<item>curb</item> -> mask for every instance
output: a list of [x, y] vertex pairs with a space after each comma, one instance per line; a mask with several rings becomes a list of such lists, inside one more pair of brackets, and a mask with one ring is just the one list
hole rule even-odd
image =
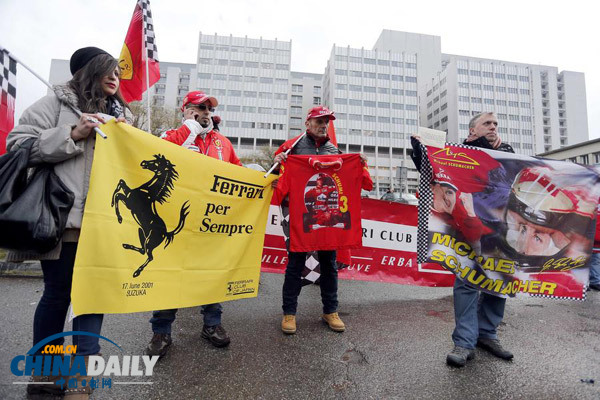
[[43, 274], [41, 269], [41, 265], [39, 261], [34, 261], [18, 263], [8, 262], [4, 261], [0, 261], [0, 277], [19, 277], [38, 278], [42, 278]]

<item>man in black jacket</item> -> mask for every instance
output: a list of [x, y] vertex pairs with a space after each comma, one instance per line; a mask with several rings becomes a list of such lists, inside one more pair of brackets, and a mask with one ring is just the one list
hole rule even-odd
[[[502, 347], [497, 338], [497, 327], [502, 321], [504, 313], [506, 299], [482, 292], [465, 284], [462, 280], [457, 278], [455, 281], [453, 293], [455, 317], [455, 327], [452, 337], [455, 347], [447, 357], [447, 364], [462, 367], [466, 362], [474, 357], [474, 348], [477, 346], [504, 360], [509, 360], [513, 359], [513, 354]], [[464, 144], [476, 147], [514, 153], [513, 149], [508, 143], [503, 143], [497, 131], [498, 127], [498, 120], [493, 112], [486, 112], [475, 115], [469, 123], [469, 134]]]
[[[447, 356], [447, 364], [454, 366], [461, 367], [465, 365], [467, 361], [474, 358], [474, 348], [477, 346], [504, 360], [509, 360], [513, 359], [513, 354], [502, 347], [497, 338], [497, 327], [502, 321], [504, 313], [506, 299], [484, 293], [466, 284], [460, 279], [456, 277], [453, 292], [455, 319], [455, 327], [452, 337], [455, 347]], [[498, 133], [498, 120], [493, 112], [484, 112], [474, 116], [469, 123], [469, 134], [463, 144], [471, 146], [514, 153], [513, 149], [508, 143], [503, 143]], [[413, 151], [412, 157], [416, 166], [420, 169], [421, 155], [418, 137], [412, 137]]]

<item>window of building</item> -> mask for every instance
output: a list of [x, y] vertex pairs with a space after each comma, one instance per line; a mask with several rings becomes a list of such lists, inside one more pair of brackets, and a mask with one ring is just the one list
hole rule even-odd
[[362, 119], [361, 116], [362, 115], [354, 114], [349, 114], [349, 119], [355, 121], [360, 121]]
[[336, 83], [336, 89], [339, 90], [347, 90], [347, 84], [344, 84]]
[[255, 122], [252, 122], [242, 121], [241, 126], [243, 128], [255, 128]]
[[391, 65], [390, 64], [389, 60], [384, 60], [381, 59], [377, 60], [378, 65], [387, 66]]
[[303, 97], [298, 95], [292, 95], [291, 98], [291, 104], [295, 104], [300, 105], [302, 104]]
[[378, 79], [386, 80], [390, 80], [390, 74], [382, 73], [378, 73], [377, 75]]
[[388, 88], [378, 87], [377, 91], [379, 91], [377, 92], [383, 94], [387, 94], [389, 93], [389, 89]]
[[284, 124], [277, 123], [273, 123], [272, 127], [274, 131], [275, 130], [284, 130]]
[[232, 112], [239, 112], [241, 110], [241, 106], [237, 105], [227, 105], [226, 108], [227, 111]]
[[289, 65], [287, 64], [276, 64], [276, 69], [279, 70], [287, 70], [289, 69]]
[[470, 100], [468, 96], [460, 96], [458, 97], [459, 101], [469, 102], [469, 100]]
[[345, 98], [335, 98], [334, 101], [335, 104], [339, 104], [346, 105], [347, 103], [347, 99]]
[[403, 81], [404, 79], [405, 78], [401, 75], [391, 75], [391, 80], [394, 81]]
[[210, 80], [212, 76], [212, 74], [210, 73], [198, 73], [198, 79], [205, 79]]
[[377, 74], [372, 72], [368, 72], [366, 71], [364, 72], [363, 73], [363, 77], [366, 78], [375, 79], [377, 76]]
[[508, 101], [509, 108], [510, 107], [517, 107], [519, 106], [519, 102], [515, 101]]
[[233, 121], [227, 120], [229, 121], [225, 121], [225, 126], [228, 127], [232, 127], [236, 128], [239, 127], [239, 121]]
[[245, 82], [256, 83], [258, 82], [258, 77], [256, 76], [245, 76], [244, 79]]
[[239, 60], [230, 60], [230, 66], [237, 67], [242, 67], [243, 65], [243, 61]]
[[273, 108], [273, 114], [278, 115], [285, 115], [287, 114], [287, 110], [283, 108]]
[[404, 93], [405, 92], [401, 89], [391, 89], [391, 94], [394, 95], [403, 95]]
[[[363, 104], [365, 107], [369, 107], [373, 108], [376, 107], [376, 102], [374, 101], [364, 100]], [[359, 99], [358, 101], [360, 101]]]
[[405, 63], [406, 68], [413, 69], [417, 69], [417, 64], [415, 63]]
[[242, 91], [240, 90], [229, 90], [228, 93], [229, 96], [237, 97], [241, 97], [242, 93]]
[[273, 98], [273, 93], [267, 92], [258, 92], [258, 98], [261, 99], [267, 99], [269, 100]]
[[471, 102], [474, 103], [482, 103], [482, 98], [476, 97], [471, 97]]
[[376, 88], [372, 86], [364, 86], [363, 88], [364, 92], [370, 93], [374, 93], [376, 92]]
[[349, 105], [357, 106], [361, 106], [362, 105], [362, 101], [357, 99], [349, 99], [348, 104], [349, 102]]
[[[388, 102], [378, 102], [377, 104], [379, 108], [385, 109], [389, 109], [390, 107], [390, 103]], [[366, 101], [365, 102], [366, 104]]]
[[406, 110], [411, 111], [417, 111], [418, 107], [417, 105], [411, 104], [406, 104], [405, 107]]
[[401, 125], [404, 124], [404, 119], [402, 118], [391, 118], [393, 124], [397, 124]]
[[508, 87], [510, 88], [506, 88], [508, 89], [508, 93], [511, 94], [516, 94], [518, 93], [518, 89], [516, 88]]
[[461, 110], [463, 109], [459, 110], [459, 115], [462, 116], [470, 116], [470, 111], [468, 110]]
[[524, 82], [529, 82], [529, 77], [527, 76], [519, 76], [519, 81]]
[[376, 122], [376, 117], [372, 115], [364, 115], [364, 121], [367, 122]]
[[321, 86], [313, 86], [313, 94], [315, 94], [320, 95], [321, 93]]
[[336, 75], [340, 75], [344, 76], [348, 75], [348, 74], [347, 70], [339, 69], [335, 69], [335, 73]]
[[313, 97], [313, 105], [321, 105], [321, 97]]
[[292, 84], [292, 92], [303, 92], [303, 85], [296, 84]]
[[258, 107], [258, 113], [263, 114], [270, 114], [272, 113], [272, 109], [268, 107]]
[[362, 87], [359, 85], [349, 85], [349, 90], [351, 91], [355, 91], [359, 92], [362, 91]]
[[260, 129], [271, 129], [271, 123], [258, 122], [257, 124], [257, 128]]
[[242, 76], [238, 75], [229, 75], [229, 81], [237, 81], [241, 82], [242, 80]]
[[503, 73], [495, 73], [495, 78], [500, 79], [505, 79], [506, 77], [507, 76]]
[[243, 112], [252, 113], [256, 113], [256, 107], [252, 106], [243, 106], [242, 109]]
[[404, 108], [404, 104], [398, 103], [392, 103], [392, 109], [399, 110], [403, 110]]
[[379, 116], [378, 118], [378, 122], [381, 123], [388, 123], [390, 122], [390, 118], [388, 117]]
[[351, 77], [362, 77], [362, 72], [360, 71], [350, 70], [349, 72], [348, 70], [348, 75]]
[[273, 78], [265, 77], [260, 77], [260, 83], [264, 83], [271, 84], [273, 83]]
[[293, 115], [302, 115], [302, 107], [295, 106], [291, 106], [290, 109], [290, 114]]
[[506, 100], [496, 100], [496, 105], [502, 106], [506, 106], [507, 104]]
[[487, 77], [489, 78], [493, 77], [493, 73], [491, 72], [486, 71], [482, 71], [482, 75], [483, 77]]
[[405, 79], [406, 82], [411, 82], [415, 83], [417, 82], [417, 78], [412, 76], [406, 76]]
[[343, 55], [335, 55], [335, 60], [338, 61], [342, 61], [346, 62], [348, 61], [347, 56]]
[[528, 102], [521, 102], [520, 105], [523, 108], [530, 108], [530, 103]]
[[460, 69], [460, 67], [457, 71], [459, 75], [468, 75], [468, 70], [466, 69]]
[[485, 98], [484, 99], [484, 103], [489, 105], [493, 105], [494, 104], [494, 100], [493, 99]]
[[417, 97], [417, 91], [410, 90], [406, 90], [405, 93], [406, 96], [415, 97]]

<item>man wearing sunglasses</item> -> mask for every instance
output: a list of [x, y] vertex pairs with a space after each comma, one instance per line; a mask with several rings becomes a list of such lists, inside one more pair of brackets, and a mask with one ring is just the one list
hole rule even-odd
[[[183, 124], [178, 129], [165, 132], [161, 137], [166, 140], [177, 144], [199, 153], [227, 162], [238, 165], [242, 165], [236, 154], [230, 141], [224, 136], [214, 129], [214, 124], [212, 114], [218, 103], [216, 98], [209, 96], [201, 91], [191, 91], [184, 97], [181, 109], [183, 113]], [[164, 356], [172, 343], [171, 334], [171, 326], [176, 317], [177, 309], [154, 311], [153, 316], [150, 320], [154, 335], [146, 350], [147, 355], [155, 355]], [[201, 311], [203, 315], [204, 325], [201, 336], [207, 340], [216, 347], [225, 347], [229, 345], [230, 339], [221, 324], [222, 307], [220, 303], [201, 306]]]

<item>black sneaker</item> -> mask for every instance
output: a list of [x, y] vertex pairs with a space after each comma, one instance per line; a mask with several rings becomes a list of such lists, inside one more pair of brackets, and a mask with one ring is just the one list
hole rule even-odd
[[172, 343], [171, 334], [165, 334], [155, 333], [152, 338], [146, 349], [146, 354], [152, 356], [157, 356], [163, 357], [167, 352], [169, 347]]
[[214, 346], [219, 348], [228, 346], [230, 343], [230, 339], [222, 325], [211, 326], [213, 327], [204, 326], [201, 334], [202, 338], [206, 339]]
[[592, 283], [594, 284], [590, 284], [589, 287], [590, 288], [596, 291], [600, 291], [600, 283]]
[[504, 349], [500, 343], [498, 339], [483, 338], [479, 338], [477, 342], [477, 346], [487, 351], [493, 355], [499, 358], [506, 360], [512, 360], [514, 356], [510, 351]]
[[462, 367], [466, 365], [467, 361], [473, 359], [475, 355], [474, 350], [461, 347], [455, 345], [455, 346], [451, 353], [448, 354], [446, 360], [447, 364], [453, 366], [458, 367]]

